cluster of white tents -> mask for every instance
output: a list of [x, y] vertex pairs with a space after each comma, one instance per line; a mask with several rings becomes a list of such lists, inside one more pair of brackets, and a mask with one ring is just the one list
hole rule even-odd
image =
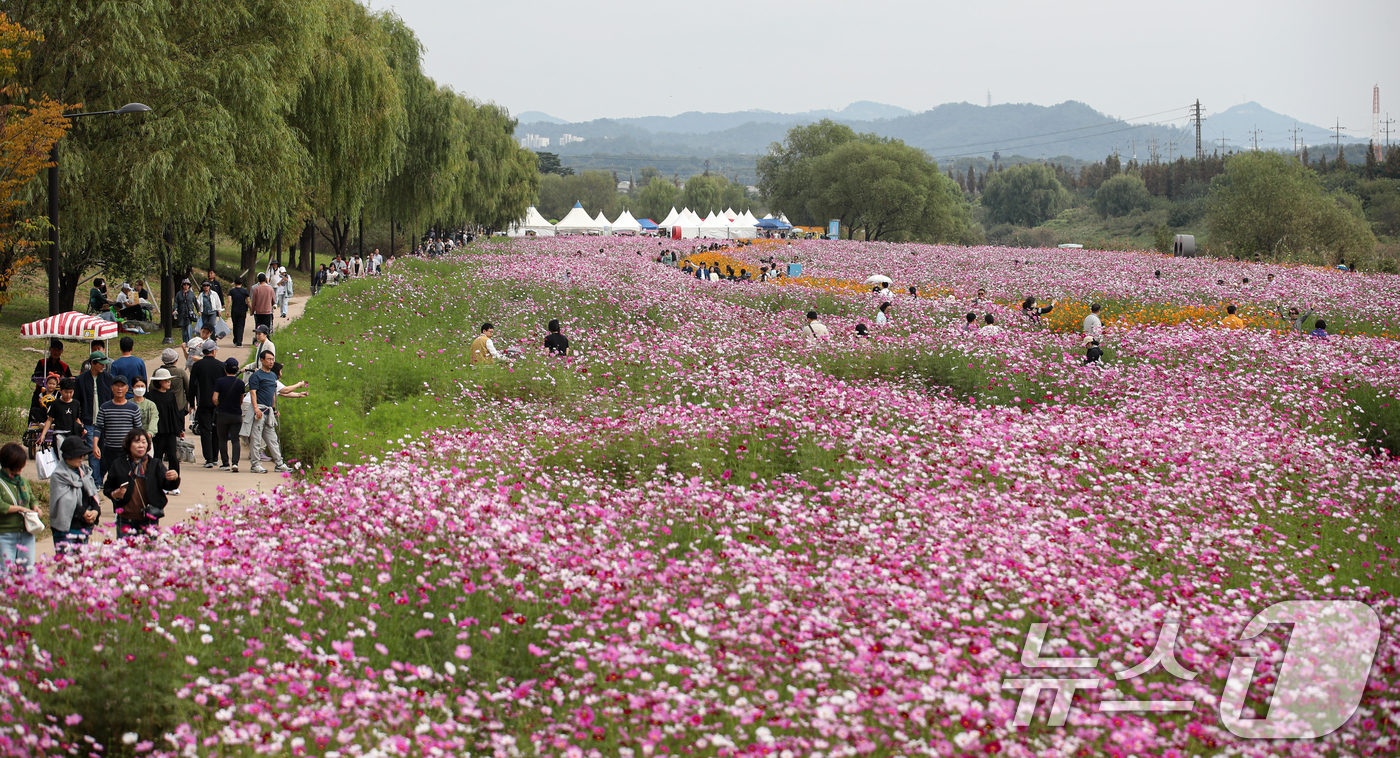
[[567, 215], [556, 224], [551, 224], [532, 206], [527, 209], [525, 218], [508, 229], [508, 236], [603, 235], [635, 235], [654, 231], [666, 236], [673, 236], [673, 229], [679, 228], [681, 238], [708, 238], [731, 239], [756, 237], [760, 229], [791, 229], [785, 218], [774, 219], [770, 214], [760, 221], [747, 211], [738, 214], [730, 208], [722, 213], [711, 213], [702, 218], [688, 208], [678, 211], [673, 207], [663, 222], [656, 224], [648, 220], [638, 220], [628, 211], [624, 211], [611, 222], [600, 212], [596, 218], [590, 217], [580, 203], [576, 203]]

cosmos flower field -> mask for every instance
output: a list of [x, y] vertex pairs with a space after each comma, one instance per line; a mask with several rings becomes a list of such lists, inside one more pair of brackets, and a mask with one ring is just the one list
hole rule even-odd
[[[33, 580], [6, 580], [0, 624], [0, 755], [636, 756], [1393, 756], [1400, 738], [1398, 463], [1374, 442], [1400, 389], [1400, 277], [1139, 254], [818, 241], [726, 251], [725, 259], [753, 266], [771, 256], [804, 264], [803, 280], [769, 284], [700, 281], [652, 261], [657, 241], [558, 239], [492, 244], [445, 260], [400, 260], [387, 275], [326, 290], [277, 343], [293, 379], [311, 379], [313, 396], [285, 411], [283, 435], [304, 471], [269, 496], [228, 492], [202, 516], [144, 545], [108, 544], [44, 565]], [[1258, 657], [1244, 705], [1263, 718], [1289, 641], [1288, 626], [1241, 639], [1251, 617], [1283, 600], [1347, 600], [1370, 606], [1382, 628], [1360, 704], [1340, 728], [1310, 740], [1241, 739], [1222, 718], [1221, 698], [1233, 659]], [[1028, 725], [1017, 725], [1018, 678], [1047, 675], [1026, 665], [1025, 642], [1044, 623], [1043, 657], [1094, 657], [1062, 725], [1050, 725], [1053, 692], [1044, 692]], [[514, 364], [471, 369], [462, 358], [481, 321], [497, 324], [497, 346], [522, 348]], [[876, 300], [857, 284], [877, 272], [921, 293], [895, 296], [890, 322], [857, 339], [853, 326], [873, 323]], [[1334, 327], [1327, 341], [1299, 337], [1269, 315], [1276, 304], [1308, 304]], [[1084, 367], [1077, 324], [1091, 301], [1105, 302], [1105, 361]], [[1148, 658], [1169, 624], [1183, 678], [1165, 667], [1119, 677]], [[560, 318], [575, 355], [554, 359], [539, 346], [547, 320]], [[1018, 303], [1029, 294], [1063, 303], [1037, 328], [1021, 323]], [[966, 312], [993, 313], [1006, 330], [992, 337], [958, 329]], [[1188, 702], [1187, 710], [1133, 713], [1103, 703], [1145, 700]], [[820, 310], [833, 338], [811, 343], [799, 332], [807, 309]], [[1238, 303], [1250, 329], [1219, 328], [1225, 303]], [[969, 305], [980, 286], [991, 301]]]

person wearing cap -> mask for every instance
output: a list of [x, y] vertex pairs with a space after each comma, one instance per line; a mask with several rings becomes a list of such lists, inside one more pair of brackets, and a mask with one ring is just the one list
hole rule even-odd
[[220, 457], [220, 470], [238, 473], [241, 449], [239, 440], [242, 421], [241, 402], [246, 392], [246, 387], [239, 375], [238, 361], [231, 357], [224, 361], [225, 376], [216, 381], [213, 399], [216, 409], [215, 443]]
[[205, 468], [215, 468], [218, 455], [215, 444], [216, 413], [213, 395], [215, 385], [225, 374], [223, 363], [217, 356], [217, 344], [212, 340], [206, 340], [201, 347], [203, 356], [192, 368], [189, 375], [190, 385], [187, 391], [187, 399], [194, 409], [196, 421], [198, 422]]
[[102, 404], [98, 410], [95, 421], [93, 439], [94, 454], [98, 460], [112, 461], [121, 454], [123, 442], [128, 433], [142, 428], [141, 410], [126, 397], [129, 386], [127, 379], [119, 373], [112, 377], [112, 399]]
[[289, 301], [293, 294], [293, 287], [292, 278], [287, 272], [286, 267], [280, 267], [279, 272], [281, 279], [280, 284], [276, 289], [276, 298], [277, 304], [280, 310], [280, 314], [283, 319], [288, 319], [288, 307]]
[[254, 332], [254, 339], [251, 353], [254, 357], [243, 368], [243, 372], [252, 372], [259, 368], [258, 356], [263, 352], [271, 352], [276, 357], [276, 346], [270, 339], [270, 329], [265, 325], [259, 325]]
[[277, 429], [277, 410], [278, 380], [274, 371], [275, 357], [271, 352], [264, 351], [259, 354], [259, 370], [254, 373], [247, 385], [247, 391], [253, 408], [254, 420], [251, 432], [250, 473], [268, 473], [259, 460], [265, 448], [279, 473], [291, 470], [282, 457]]
[[251, 308], [256, 326], [265, 326], [271, 331], [273, 320], [273, 309], [275, 297], [275, 290], [268, 282], [268, 276], [264, 273], [258, 273], [257, 282], [251, 290], [249, 299]]
[[187, 342], [194, 337], [199, 312], [196, 293], [192, 291], [190, 279], [184, 279], [181, 283], [181, 290], [175, 294], [174, 302], [175, 312], [175, 324], [181, 328], [183, 340]]
[[147, 320], [147, 313], [140, 303], [139, 297], [129, 284], [123, 282], [117, 300], [118, 312], [121, 318], [128, 320]]
[[100, 489], [94, 484], [92, 472], [88, 462], [93, 450], [80, 436], [66, 438], [58, 450], [63, 462], [56, 467], [49, 480], [49, 521], [56, 553], [67, 553], [78, 545], [87, 544], [91, 534], [97, 525], [101, 510], [98, 495]]
[[[77, 378], [77, 389], [75, 394], [79, 407], [79, 417], [90, 445], [95, 435], [95, 422], [98, 408], [113, 398], [112, 389], [112, 376], [105, 370], [111, 362], [103, 351], [92, 351], [88, 357], [89, 370]], [[94, 484], [100, 488], [102, 484], [102, 473], [100, 460], [94, 455], [91, 459], [91, 467], [94, 477]]]
[[[168, 468], [178, 472], [180, 468], [179, 454], [177, 440], [184, 436], [184, 418], [178, 408], [178, 404], [186, 401], [183, 396], [176, 393], [173, 387], [173, 375], [166, 366], [162, 366], [153, 373], [151, 391], [146, 395], [147, 404], [153, 405], [156, 411], [157, 424], [153, 432], [152, 449], [151, 453], [154, 458], [164, 460]], [[170, 494], [179, 494], [178, 490]]]
[[228, 303], [234, 347], [242, 347], [245, 324], [249, 308], [249, 291], [242, 286], [243, 282], [242, 277], [234, 280], [234, 285], [228, 294]]
[[180, 427], [180, 431], [184, 431], [184, 418], [188, 413], [188, 404], [186, 396], [186, 391], [188, 384], [188, 376], [186, 371], [178, 365], [179, 351], [174, 348], [165, 348], [161, 354], [161, 365], [169, 374], [169, 391], [175, 399], [175, 409], [179, 417], [177, 422]]
[[199, 307], [201, 330], [209, 330], [206, 339], [214, 338], [216, 331], [216, 323], [224, 309], [221, 297], [213, 289], [210, 281], [201, 281], [201, 289], [198, 301]]
[[205, 339], [201, 336], [197, 334], [183, 345], [185, 356], [185, 364], [184, 368], [187, 374], [192, 369], [194, 364], [202, 357], [202, 345]]

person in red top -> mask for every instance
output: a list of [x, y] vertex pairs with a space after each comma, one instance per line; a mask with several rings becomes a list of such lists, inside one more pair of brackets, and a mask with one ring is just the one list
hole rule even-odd
[[270, 332], [273, 322], [273, 311], [275, 299], [275, 290], [267, 281], [267, 273], [258, 273], [257, 278], [257, 284], [252, 288], [249, 298], [250, 308], [254, 317], [255, 326], [266, 326]]

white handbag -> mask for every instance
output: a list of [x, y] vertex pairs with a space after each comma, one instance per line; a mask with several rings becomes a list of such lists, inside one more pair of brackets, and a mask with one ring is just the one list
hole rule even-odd
[[30, 535], [37, 535], [43, 532], [47, 528], [37, 513], [32, 511], [27, 511], [22, 514], [26, 530]]
[[57, 465], [57, 456], [53, 449], [47, 448], [39, 451], [36, 455], [35, 460], [36, 471], [39, 480], [48, 480], [55, 470]]

